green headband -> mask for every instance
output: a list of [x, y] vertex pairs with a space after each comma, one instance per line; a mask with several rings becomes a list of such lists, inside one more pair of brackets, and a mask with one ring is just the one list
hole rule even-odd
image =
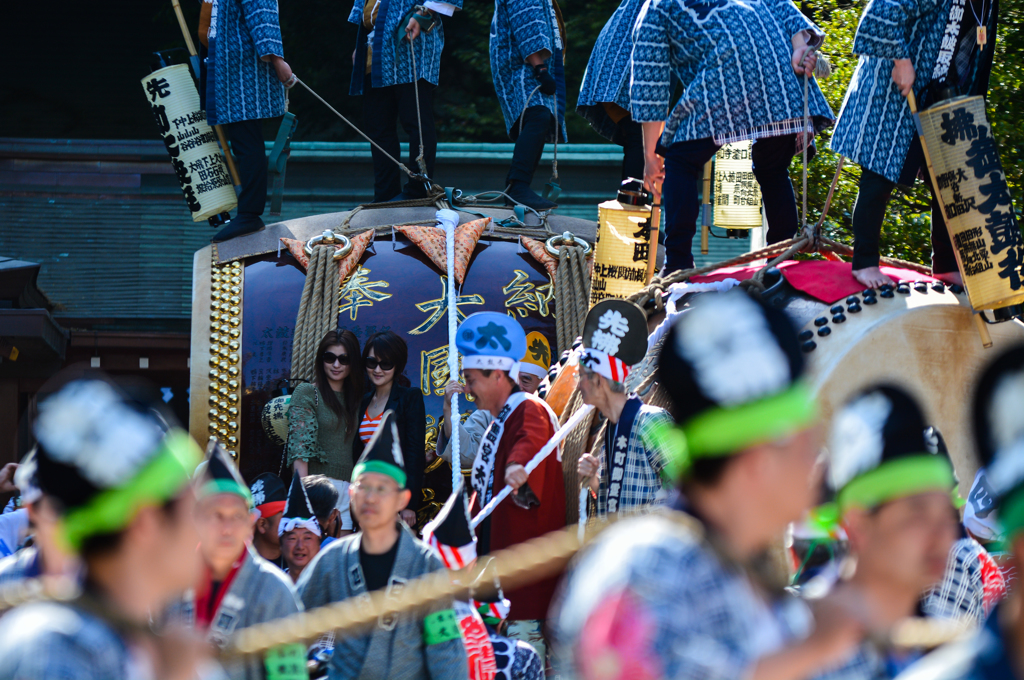
[[727, 456], [754, 445], [780, 439], [812, 424], [817, 418], [816, 402], [809, 388], [799, 381], [782, 392], [751, 402], [732, 407], [717, 407], [700, 414], [678, 427], [665, 426], [655, 433], [655, 445], [670, 454], [666, 469], [671, 479], [678, 479], [686, 472], [693, 460]]
[[376, 460], [372, 460], [359, 463], [354, 467], [352, 474], [352, 480], [354, 481], [361, 475], [365, 473], [375, 473], [385, 475], [395, 480], [401, 489], [406, 488], [407, 478], [406, 473], [396, 465], [382, 461]]
[[197, 490], [197, 497], [202, 498], [221, 493], [227, 493], [237, 495], [243, 498], [252, 509], [252, 498], [250, 490], [244, 485], [233, 479], [213, 479], [202, 484]]
[[952, 467], [944, 456], [928, 454], [919, 454], [888, 461], [850, 481], [838, 493], [836, 503], [838, 511], [837, 516], [841, 519], [849, 509], [856, 507], [869, 509], [896, 499], [932, 491], [950, 492], [954, 482]]
[[188, 434], [182, 430], [176, 429], [168, 433], [156, 454], [131, 481], [121, 487], [109, 489], [97, 495], [84, 506], [73, 509], [65, 515], [61, 522], [63, 536], [69, 546], [76, 552], [80, 549], [83, 541], [90, 536], [117, 531], [128, 525], [142, 507], [164, 503], [172, 498], [189, 483], [189, 472], [197, 465], [202, 456], [198, 447]]

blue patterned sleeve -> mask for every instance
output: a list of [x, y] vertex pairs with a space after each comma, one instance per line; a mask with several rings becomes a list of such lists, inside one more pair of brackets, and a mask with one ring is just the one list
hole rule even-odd
[[674, 4], [657, 0], [647, 0], [638, 16], [633, 33], [633, 48], [631, 58], [630, 109], [633, 120], [640, 123], [664, 121], [668, 116], [672, 87], [672, 64], [669, 31], [677, 29], [666, 11], [666, 5]]
[[353, 24], [360, 25], [362, 24], [364, 7], [362, 0], [355, 0], [353, 7], [348, 17], [348, 22]]
[[810, 30], [818, 33], [822, 33], [809, 18], [804, 15], [791, 0], [768, 0], [768, 4], [775, 18], [781, 25], [787, 37], [791, 37], [803, 30]]
[[[921, 3], [917, 0], [872, 0], [867, 6], [863, 14], [855, 36], [853, 48], [854, 54], [887, 59], [910, 59], [909, 35], [912, 23], [921, 13]], [[924, 0], [928, 5], [935, 4], [933, 0]]]
[[508, 0], [508, 20], [517, 49], [523, 59], [532, 54], [546, 50], [551, 53], [555, 52], [550, 20], [550, 4], [545, 0]]
[[242, 13], [247, 27], [256, 47], [257, 54], [261, 57], [273, 55], [283, 57], [283, 42], [279, 23], [278, 6], [276, 0], [241, 0]]

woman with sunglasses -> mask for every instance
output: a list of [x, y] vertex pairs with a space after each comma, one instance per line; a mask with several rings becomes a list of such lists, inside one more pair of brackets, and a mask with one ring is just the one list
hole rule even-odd
[[364, 395], [359, 411], [362, 415], [358, 435], [353, 448], [354, 458], [358, 459], [364, 447], [378, 427], [383, 413], [392, 409], [395, 413], [407, 475], [407, 487], [413, 494], [408, 509], [402, 511], [402, 519], [411, 527], [416, 524], [416, 510], [422, 502], [421, 492], [426, 464], [425, 453], [426, 422], [423, 395], [418, 387], [414, 387], [403, 373], [407, 362], [408, 350], [406, 343], [400, 336], [390, 331], [381, 331], [370, 336], [363, 348], [363, 361], [367, 377], [373, 388]]
[[300, 384], [293, 392], [289, 410], [288, 460], [293, 465], [295, 473], [303, 477], [315, 474], [322, 474], [329, 478], [339, 491], [338, 507], [342, 522], [342, 536], [352, 531], [353, 525], [349, 510], [349, 497], [348, 488], [357, 455], [353, 455], [353, 443], [356, 438], [359, 397], [363, 389], [359, 342], [350, 330], [327, 332], [318, 348], [314, 382]]

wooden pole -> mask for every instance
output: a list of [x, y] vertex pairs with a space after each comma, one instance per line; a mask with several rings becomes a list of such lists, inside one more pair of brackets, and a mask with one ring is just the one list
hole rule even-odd
[[[240, 187], [241, 183], [240, 176], [238, 171], [232, 154], [231, 154], [223, 128], [219, 125], [213, 126], [226, 161], [228, 169], [235, 187]], [[188, 50], [191, 56], [197, 57], [198, 53], [193, 41], [178, 0], [172, 0], [173, 7]]]

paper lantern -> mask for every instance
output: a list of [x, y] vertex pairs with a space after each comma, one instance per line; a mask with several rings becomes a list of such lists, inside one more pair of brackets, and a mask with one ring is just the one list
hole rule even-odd
[[199, 222], [237, 207], [236, 194], [214, 131], [206, 122], [206, 112], [201, 109], [199, 97], [188, 66], [181, 64], [159, 69], [141, 80], [143, 89], [163, 141], [171, 158], [171, 162], [194, 221]]
[[633, 205], [615, 200], [603, 202], [598, 207], [599, 218], [595, 244], [594, 267], [591, 282], [590, 306], [606, 298], [625, 298], [643, 288], [647, 282], [647, 271], [650, 254], [650, 229], [651, 207], [647, 205]]
[[920, 121], [930, 162], [930, 169], [971, 304], [975, 310], [993, 310], [1024, 303], [1024, 275], [1020, 269], [1024, 258], [1024, 246], [996, 145], [986, 116], [984, 99], [979, 96], [955, 98], [920, 113]]
[[754, 177], [751, 152], [752, 142], [748, 141], [726, 144], [716, 153], [714, 167], [713, 226], [730, 229], [762, 227], [761, 205], [762, 199], [759, 185]]

